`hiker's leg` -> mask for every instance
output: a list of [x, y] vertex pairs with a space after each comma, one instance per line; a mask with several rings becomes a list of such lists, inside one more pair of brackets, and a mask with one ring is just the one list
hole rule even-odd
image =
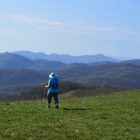
[[48, 93], [47, 95], [48, 105], [49, 109], [50, 108], [50, 104], [52, 99], [52, 94]]
[[59, 108], [58, 95], [58, 93], [54, 93], [53, 96], [54, 94], [54, 100], [56, 109], [57, 108]]

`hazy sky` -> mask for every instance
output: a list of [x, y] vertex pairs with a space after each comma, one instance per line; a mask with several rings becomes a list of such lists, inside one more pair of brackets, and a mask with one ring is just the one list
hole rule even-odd
[[36, 52], [44, 52], [48, 54], [53, 53], [77, 55], [102, 53], [106, 55], [113, 56], [127, 56], [136, 58], [140, 58], [140, 0], [0, 0], [0, 52], [11, 51], [24, 50], [28, 50]]

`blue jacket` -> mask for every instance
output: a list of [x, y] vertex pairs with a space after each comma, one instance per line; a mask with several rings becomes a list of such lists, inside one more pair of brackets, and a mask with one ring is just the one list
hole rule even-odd
[[59, 83], [57, 78], [55, 77], [53, 77], [49, 79], [48, 84], [48, 93], [58, 93], [59, 91]]

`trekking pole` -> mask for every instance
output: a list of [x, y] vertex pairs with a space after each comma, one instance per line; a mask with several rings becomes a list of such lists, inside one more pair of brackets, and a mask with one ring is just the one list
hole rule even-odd
[[46, 91], [44, 86], [43, 97], [43, 102], [44, 104], [45, 100]]
[[47, 98], [46, 92], [46, 88], [48, 88], [48, 86], [46, 85], [44, 86], [43, 99], [43, 103], [45, 100], [45, 98]]

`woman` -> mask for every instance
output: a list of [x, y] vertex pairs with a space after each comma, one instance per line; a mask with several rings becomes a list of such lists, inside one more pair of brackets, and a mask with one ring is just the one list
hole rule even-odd
[[49, 80], [47, 85], [44, 86], [48, 88], [47, 96], [48, 104], [48, 108], [50, 108], [50, 106], [52, 98], [54, 98], [55, 106], [56, 109], [59, 109], [58, 95], [59, 89], [59, 82], [54, 72], [52, 72], [49, 76], [50, 79]]

